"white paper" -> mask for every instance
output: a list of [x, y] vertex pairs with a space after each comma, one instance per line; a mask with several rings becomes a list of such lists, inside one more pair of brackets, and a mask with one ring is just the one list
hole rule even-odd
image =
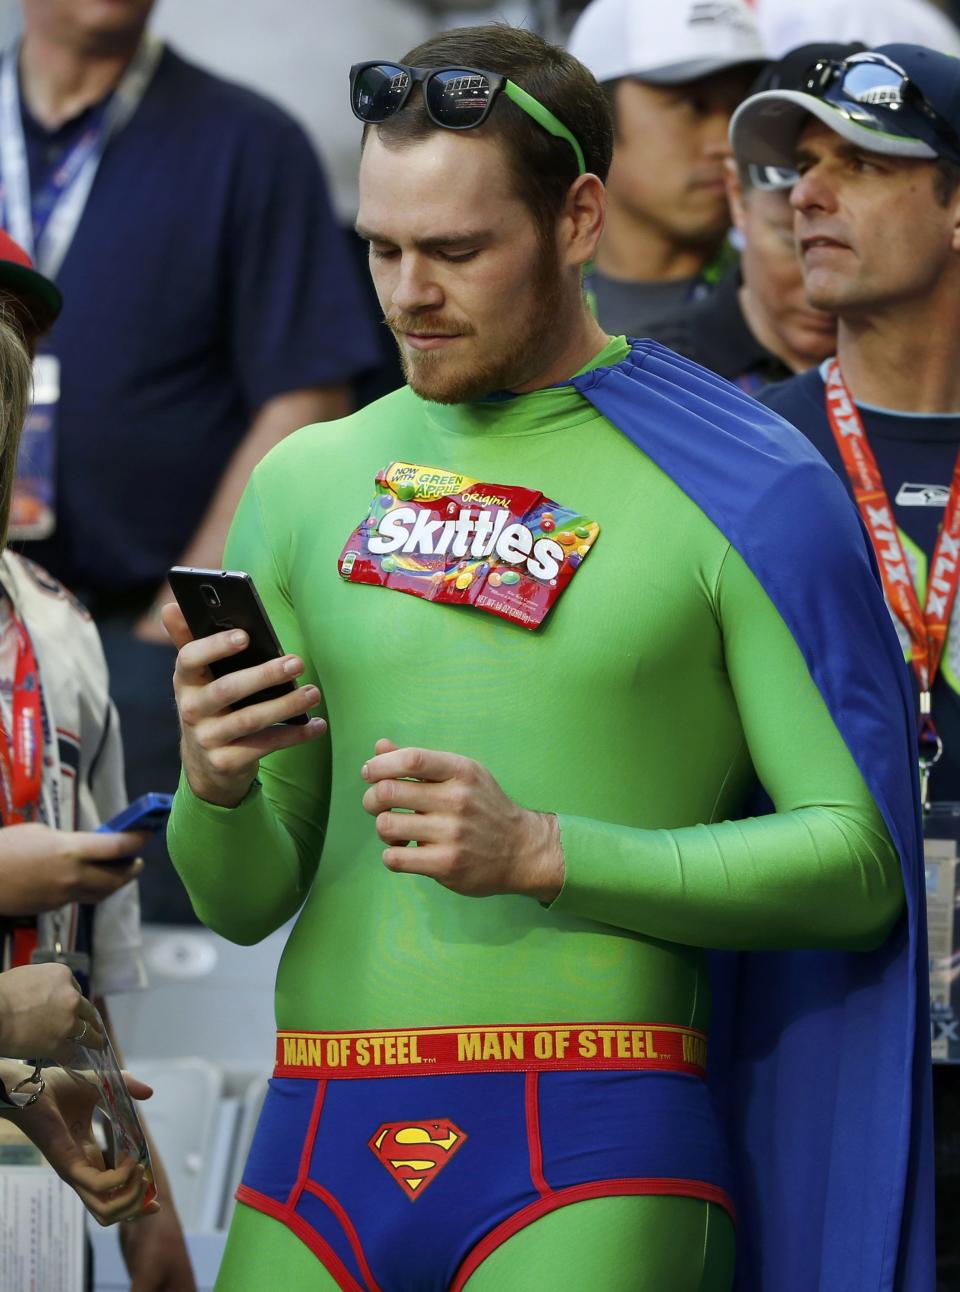
[[79, 1198], [48, 1166], [0, 1166], [0, 1292], [84, 1292], [84, 1210]]
[[957, 902], [957, 842], [952, 839], [926, 838], [924, 844], [926, 881], [926, 898], [930, 970], [930, 992], [932, 1011], [932, 1056], [940, 1060], [957, 1060], [958, 1048], [953, 1036], [956, 1026], [956, 1017], [953, 1011], [953, 961], [955, 946], [955, 914]]

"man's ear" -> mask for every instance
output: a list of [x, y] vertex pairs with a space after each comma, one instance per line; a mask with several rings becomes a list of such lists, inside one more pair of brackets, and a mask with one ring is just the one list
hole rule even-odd
[[728, 157], [724, 163], [724, 182], [733, 225], [742, 232], [745, 226], [745, 198], [739, 170], [735, 159]]
[[950, 201], [950, 206], [952, 218], [952, 247], [955, 252], [960, 252], [960, 184], [958, 184], [954, 192]]
[[578, 177], [570, 187], [558, 225], [558, 248], [563, 263], [570, 265], [583, 265], [594, 259], [597, 246], [604, 228], [606, 200], [604, 184], [596, 175], [589, 173]]

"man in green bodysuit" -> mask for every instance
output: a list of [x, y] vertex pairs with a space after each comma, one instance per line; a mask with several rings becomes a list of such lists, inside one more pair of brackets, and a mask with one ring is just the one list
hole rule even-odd
[[[208, 666], [243, 649], [243, 632], [193, 640], [175, 605], [163, 613], [179, 652], [175, 681], [185, 767], [170, 826], [170, 850], [202, 921], [235, 942], [254, 943], [302, 909], [278, 970], [278, 1064], [245, 1175], [217, 1288], [418, 1289], [721, 1292], [734, 1286], [734, 1211], [742, 1205], [725, 1131], [704, 1079], [711, 1003], [704, 948], [856, 950], [864, 965], [906, 927], [900, 843], [834, 715], [837, 690], [808, 659], [772, 597], [715, 519], [593, 402], [607, 381], [639, 380], [636, 398], [650, 426], [665, 416], [681, 441], [726, 419], [785, 436], [805, 478], [821, 467], [776, 419], [711, 375], [652, 344], [605, 336], [585, 306], [580, 278], [602, 231], [611, 128], [600, 88], [576, 61], [528, 32], [493, 26], [441, 34], [398, 62], [356, 65], [351, 104], [365, 125], [358, 222], [383, 311], [399, 347], [409, 385], [350, 418], [296, 433], [256, 468], [233, 525], [226, 564], [251, 573], [288, 656], [214, 680]], [[235, 701], [293, 676], [302, 683], [291, 695], [234, 709]], [[793, 1247], [778, 1292], [815, 1286]], [[863, 578], [842, 595], [877, 599], [876, 633], [889, 627], [863, 555]], [[759, 780], [774, 811], [740, 820]], [[888, 738], [903, 782], [904, 734], [892, 729]], [[862, 683], [866, 709], [884, 677]], [[306, 725], [275, 725], [321, 707]]]

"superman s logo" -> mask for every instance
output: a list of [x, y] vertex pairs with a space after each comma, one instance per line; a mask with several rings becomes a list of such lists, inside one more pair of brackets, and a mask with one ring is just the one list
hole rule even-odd
[[449, 1118], [433, 1121], [384, 1123], [368, 1142], [370, 1148], [411, 1200], [415, 1200], [450, 1160], [468, 1137]]

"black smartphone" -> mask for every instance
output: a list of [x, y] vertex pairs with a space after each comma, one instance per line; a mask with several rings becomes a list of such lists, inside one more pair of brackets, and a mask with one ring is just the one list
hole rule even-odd
[[[194, 637], [198, 638], [237, 628], [247, 632], [249, 644], [242, 652], [210, 664], [210, 670], [216, 677], [262, 664], [285, 654], [278, 640], [250, 575], [241, 571], [173, 566], [168, 575], [170, 586]], [[262, 690], [233, 704], [234, 709], [280, 697], [297, 689], [292, 680]], [[301, 725], [308, 723], [308, 715], [300, 714], [284, 720], [288, 723]]]

